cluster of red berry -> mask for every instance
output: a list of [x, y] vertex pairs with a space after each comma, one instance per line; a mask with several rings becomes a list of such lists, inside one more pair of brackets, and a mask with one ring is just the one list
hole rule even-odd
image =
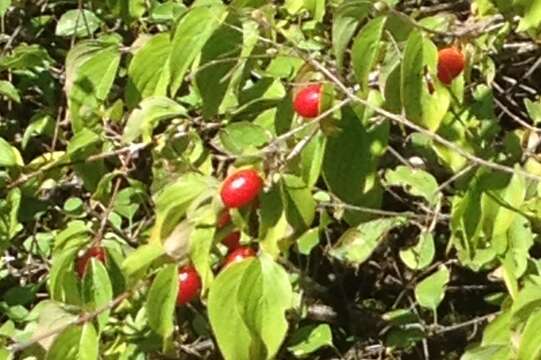
[[[466, 61], [464, 54], [458, 49], [454, 47], [442, 48], [438, 53], [437, 76], [439, 80], [446, 85], [450, 85], [464, 70]], [[321, 107], [322, 93], [323, 88], [321, 84], [313, 84], [300, 89], [296, 94], [293, 105], [296, 113], [300, 116], [306, 119], [310, 119], [318, 117], [322, 111]]]
[[[221, 196], [223, 204], [226, 208], [220, 213], [217, 223], [217, 228], [221, 229], [230, 224], [232, 220], [228, 209], [240, 208], [250, 204], [258, 197], [263, 185], [263, 181], [257, 172], [252, 169], [244, 169], [238, 171], [227, 178], [222, 185], [221, 190]], [[183, 305], [192, 301], [199, 295], [201, 288], [201, 280], [197, 271], [193, 265], [189, 265], [182, 267], [179, 271], [179, 291], [177, 297], [177, 305]], [[253, 248], [246, 246], [241, 246], [240, 241], [240, 232], [234, 231], [224, 238], [223, 243], [228, 249], [228, 253], [224, 263], [224, 267], [251, 257], [255, 257], [256, 253]], [[106, 251], [102, 246], [93, 246], [86, 251], [76, 262], [76, 270], [80, 278], [84, 277], [89, 261], [93, 258], [105, 264], [107, 258]]]
[[[258, 173], [252, 169], [245, 169], [236, 172], [227, 178], [222, 185], [220, 194], [223, 203], [226, 208], [219, 214], [217, 222], [217, 228], [222, 229], [231, 223], [231, 216], [228, 209], [235, 208], [240, 208], [246, 206], [256, 199], [260, 192], [263, 184], [262, 180]], [[189, 265], [180, 269], [179, 276], [179, 290], [177, 300], [177, 305], [183, 305], [195, 299], [199, 294], [201, 287], [201, 280], [196, 270], [193, 266]], [[240, 231], [234, 231], [226, 236], [222, 242], [229, 249], [224, 263], [224, 267], [236, 262], [252, 257], [256, 256], [255, 251], [250, 247], [240, 245]]]
[[[263, 180], [255, 169], [242, 169], [232, 174], [223, 182], [220, 195], [225, 208], [218, 217], [217, 228], [221, 229], [231, 223], [231, 216], [228, 209], [235, 209], [244, 207], [250, 204], [258, 197], [263, 185]], [[461, 74], [465, 66], [465, 57], [459, 50], [453, 47], [440, 49], [438, 56], [437, 79], [449, 86], [455, 78]], [[321, 113], [322, 84], [313, 84], [299, 90], [296, 95], [293, 104], [295, 112], [300, 116], [307, 119], [318, 117]], [[179, 290], [176, 304], [182, 305], [194, 300], [199, 294], [201, 287], [201, 280], [195, 268], [190, 264], [179, 269]], [[240, 246], [240, 231], [234, 231], [226, 236], [222, 242], [229, 249], [224, 263], [224, 267], [239, 261], [256, 256], [255, 250], [248, 246]], [[78, 259], [76, 265], [76, 270], [80, 278], [85, 274], [89, 261], [93, 258], [101, 262], [106, 262], [106, 250], [99, 246], [94, 246]]]

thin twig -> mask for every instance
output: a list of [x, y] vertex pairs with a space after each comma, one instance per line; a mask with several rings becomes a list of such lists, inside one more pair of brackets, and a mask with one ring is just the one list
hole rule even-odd
[[23, 184], [28, 181], [51, 170], [78, 164], [85, 164], [128, 153], [136, 153], [151, 145], [151, 143], [137, 143], [139, 144], [134, 144], [115, 150], [90, 156], [86, 159], [66, 162], [54, 162], [48, 165], [42, 167], [37, 170], [21, 176], [6, 186], [8, 190]]
[[370, 214], [382, 216], [393, 217], [403, 217], [420, 220], [425, 220], [427, 216], [425, 215], [419, 215], [412, 212], [398, 212], [378, 209], [365, 207], [361, 206], [352, 205], [341, 202], [337, 203], [333, 202], [319, 202], [318, 205], [324, 208], [343, 208], [347, 210], [355, 211]]
[[442, 191], [449, 186], [454, 182], [460, 178], [476, 168], [478, 166], [475, 164], [470, 164], [470, 165], [461, 170], [450, 178], [441, 184], [432, 195], [433, 196], [437, 194]]
[[28, 341], [16, 343], [9, 347], [9, 351], [13, 354], [24, 350], [38, 342], [60, 333], [70, 327], [84, 324], [92, 320], [104, 312], [113, 309], [132, 296], [135, 292], [148, 283], [148, 279], [142, 281], [131, 289], [121, 294], [110, 302], [102, 307], [92, 312], [84, 314], [77, 318], [65, 324], [42, 334], [34, 337]]
[[111, 198], [107, 207], [102, 215], [100, 226], [94, 240], [93, 245], [99, 245], [103, 238], [106, 226], [115, 201], [122, 181], [122, 177], [118, 177], [115, 182]]
[[360, 98], [356, 95], [322, 64], [312, 58], [308, 57], [307, 60], [315, 67], [335, 83], [340, 90], [349, 98], [354, 101], [360, 103], [378, 114], [386, 117], [415, 131], [422, 133], [438, 143], [458, 153], [470, 161], [482, 166], [496, 170], [512, 174], [519, 174], [534, 181], [541, 181], [541, 177], [518, 168], [517, 169], [503, 165], [484, 159], [472, 154], [458, 146], [454, 143], [444, 138], [436, 133], [431, 132], [414, 123], [403, 116], [390, 112], [365, 100]]
[[474, 319], [457, 324], [448, 326], [436, 325], [431, 326], [428, 328], [429, 332], [429, 336], [435, 336], [454, 331], [461, 329], [465, 327], [473, 326], [486, 321], [490, 321], [493, 318], [499, 314], [499, 312], [497, 312], [474, 318]]
[[[518, 174], [535, 181], [541, 181], [541, 177], [518, 168], [517, 169], [487, 160], [479, 157], [461, 148], [451, 141], [418, 125], [401, 115], [390, 112], [359, 97], [330, 71], [327, 67], [306, 53], [290, 40], [284, 32], [279, 29], [275, 29], [286, 38], [286, 41], [290, 44], [289, 48], [320, 72], [336, 85], [338, 89], [352, 101], [363, 105], [373, 111], [377, 114], [390, 119], [413, 130], [421, 133], [427, 136], [436, 142], [458, 153], [468, 160], [482, 166], [496, 170], [512, 174]], [[261, 41], [272, 45], [278, 48], [286, 47], [264, 37], [258, 36]], [[232, 25], [228, 25], [240, 31], [243, 30]]]
[[541, 133], [541, 129], [537, 128], [532, 125], [531, 125], [516, 115], [504, 105], [501, 101], [494, 97], [494, 101], [499, 108], [513, 120], [528, 129], [535, 132]]

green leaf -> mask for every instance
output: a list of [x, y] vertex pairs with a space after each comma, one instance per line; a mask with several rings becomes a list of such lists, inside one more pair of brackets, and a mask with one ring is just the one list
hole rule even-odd
[[11, 100], [17, 103], [20, 103], [21, 99], [18, 91], [12, 83], [8, 81], [2, 80], [0, 80], [0, 96], [5, 96]]
[[320, 240], [319, 235], [320, 228], [314, 228], [307, 231], [303, 234], [297, 239], [297, 247], [300, 253], [304, 255], [308, 256], [314, 247], [318, 245]]
[[162, 243], [177, 225], [179, 221], [185, 214], [192, 201], [201, 196], [210, 196], [214, 190], [218, 188], [217, 181], [213, 178], [207, 177], [193, 173], [187, 173], [179, 178], [175, 182], [168, 185], [155, 195], [156, 215], [156, 220], [151, 237], [151, 242]]
[[384, 103], [386, 109], [394, 113], [400, 113], [402, 108], [401, 87], [401, 73], [402, 69], [399, 61], [392, 69], [389, 74], [386, 80], [384, 89], [385, 105]]
[[380, 45], [380, 41], [386, 22], [386, 17], [382, 16], [374, 19], [367, 23], [359, 33], [353, 42], [352, 57], [353, 69], [360, 87], [361, 94], [365, 97], [368, 93], [368, 80], [370, 72], [374, 66]]
[[367, 16], [372, 5], [372, 1], [366, 0], [349, 0], [343, 2], [334, 13], [334, 18], [332, 24], [332, 37], [333, 53], [335, 57], [339, 71], [343, 70], [344, 55], [345, 51], [355, 32], [359, 23]]
[[305, 357], [318, 350], [323, 347], [329, 346], [332, 347], [333, 343], [331, 328], [328, 324], [322, 324], [320, 325], [313, 325], [302, 327], [292, 334], [288, 349], [295, 357], [300, 358]]
[[157, 259], [164, 254], [165, 254], [165, 250], [161, 244], [156, 244], [147, 244], [139, 246], [136, 250], [129, 254], [123, 262], [122, 267], [123, 273], [125, 273], [127, 277], [132, 277], [137, 274], [143, 272]]
[[304, 231], [310, 227], [314, 220], [316, 207], [316, 203], [312, 196], [311, 189], [308, 188], [300, 178], [292, 175], [284, 174], [281, 182], [285, 205], [286, 215], [289, 224], [297, 231]]
[[190, 235], [190, 257], [202, 281], [202, 288], [205, 289], [210, 285], [214, 277], [211, 266], [212, 266], [212, 259], [211, 254], [215, 232], [215, 212], [211, 205], [197, 209], [197, 218], [193, 222], [195, 226]]
[[31, 138], [37, 136], [54, 136], [55, 121], [51, 115], [47, 113], [40, 112], [34, 115], [31, 120], [30, 124], [25, 130], [21, 144], [23, 149], [26, 148]]
[[519, 279], [526, 271], [530, 257], [529, 254], [530, 249], [534, 244], [534, 235], [532, 231], [531, 225], [529, 220], [523, 216], [516, 214], [513, 222], [508, 230], [507, 235], [508, 248], [507, 251], [506, 256], [513, 265], [515, 278]]
[[88, 163], [84, 163], [85, 158], [100, 152], [102, 139], [99, 135], [87, 128], [81, 128], [71, 139], [68, 145], [67, 153], [72, 161], [80, 161], [81, 162], [73, 166], [78, 174], [83, 180], [85, 187], [90, 191], [94, 191], [97, 187], [101, 179], [107, 172], [104, 161], [101, 160]]
[[[0, 360], [13, 360], [13, 354], [7, 349], [0, 349]], [[0, 0], [0, 5], [2, 4], [2, 0]], [[1, 17], [1, 12], [0, 15]]]
[[178, 273], [176, 265], [172, 264], [165, 267], [159, 272], [153, 282], [148, 295], [146, 305], [146, 312], [149, 324], [152, 329], [164, 339], [172, 335], [174, 328], [174, 314], [177, 295], [179, 286]]
[[171, 74], [171, 81], [170, 94], [175, 95], [183, 82], [186, 72], [191, 64], [200, 53], [206, 43], [214, 32], [220, 25], [226, 14], [226, 8], [223, 6], [216, 5], [212, 6], [198, 6], [194, 7], [182, 17], [176, 27], [172, 40], [172, 48], [169, 62]]
[[430, 265], [434, 258], [435, 254], [435, 248], [434, 241], [432, 233], [428, 232], [424, 232], [420, 234], [418, 242], [416, 245], [405, 250], [401, 250], [399, 254], [401, 259], [410, 269], [415, 270], [420, 270]]
[[161, 23], [166, 23], [172, 21], [177, 18], [187, 10], [185, 5], [174, 2], [174, 0], [170, 0], [163, 3], [155, 3], [153, 6], [149, 15], [150, 19], [154, 22]]
[[49, 292], [52, 299], [60, 302], [64, 302], [72, 304], [79, 304], [80, 300], [79, 291], [77, 285], [78, 280], [73, 270], [78, 248], [68, 248], [54, 257], [53, 258], [52, 265], [49, 277]]
[[186, 112], [185, 108], [173, 100], [162, 96], [152, 96], [144, 99], [139, 105], [130, 115], [124, 129], [123, 137], [123, 141], [127, 143], [132, 142], [142, 136], [145, 143], [151, 142], [152, 133], [155, 127], [159, 125], [160, 121], [180, 116], [185, 116]]
[[11, 5], [11, 0], [0, 0], [0, 17], [3, 17]]
[[130, 63], [128, 70], [128, 75], [129, 81], [126, 90], [127, 103], [129, 107], [134, 107], [142, 99], [153, 96], [158, 96], [162, 97], [166, 95], [170, 80], [169, 55], [171, 51], [170, 36], [165, 33], [149, 37], [141, 47], [137, 49]]
[[532, 1], [524, 2], [527, 6], [524, 12], [524, 16], [521, 18], [516, 31], [528, 31], [533, 29], [537, 29], [541, 24], [541, 0], [530, 0]]
[[261, 211], [259, 231], [260, 244], [261, 248], [274, 257], [279, 256], [281, 242], [292, 233], [289, 229], [284, 207], [284, 201], [280, 184], [275, 183], [270, 189], [261, 195]]
[[520, 341], [518, 353], [517, 360], [522, 360], [537, 359], [541, 357], [541, 343], [539, 340], [539, 331], [541, 324], [541, 311], [538, 310], [529, 317], [520, 338]]
[[536, 125], [540, 123], [541, 123], [541, 101], [538, 101], [534, 102], [528, 99], [524, 99], [524, 104], [527, 110], [528, 114], [530, 118]]
[[83, 129], [82, 131], [72, 137], [68, 145], [67, 150], [67, 154], [74, 160], [79, 160], [83, 158], [86, 154], [86, 150], [96, 144], [102, 143], [100, 137], [94, 132], [88, 129]]
[[422, 121], [422, 105], [421, 101], [422, 97], [424, 69], [423, 52], [423, 37], [420, 32], [415, 31], [409, 36], [404, 53], [404, 58], [401, 71], [401, 90], [402, 102], [404, 106], [407, 118], [418, 123]]
[[415, 286], [415, 297], [420, 306], [427, 308], [435, 312], [445, 295], [446, 287], [450, 279], [450, 273], [446, 266], [440, 266], [439, 270], [427, 277]]
[[77, 315], [69, 312], [61, 306], [61, 304], [51, 300], [44, 300], [36, 305], [32, 312], [32, 316], [35, 320], [37, 316], [37, 325], [32, 334], [36, 339], [41, 339], [37, 342], [45, 349], [49, 349], [54, 340], [58, 336], [42, 337], [46, 334], [50, 333], [51, 329], [59, 331], [77, 318]]
[[126, 23], [130, 24], [134, 21], [139, 19], [143, 16], [146, 11], [146, 0], [106, 0], [106, 1], [112, 12], [114, 16], [122, 18]]
[[92, 128], [98, 125], [99, 118], [94, 113], [100, 104], [104, 102], [111, 88], [116, 75], [120, 60], [120, 52], [117, 44], [103, 40], [87, 40], [79, 43], [70, 50], [66, 58], [66, 74], [65, 89], [68, 96], [68, 102], [72, 126], [75, 132], [81, 131], [84, 128]]
[[22, 158], [19, 152], [16, 148], [11, 146], [7, 141], [0, 137], [0, 167], [15, 167], [24, 165]]
[[406, 327], [400, 327], [392, 328], [387, 335], [385, 340], [385, 344], [389, 347], [394, 348], [402, 348], [406, 349], [411, 347], [426, 338], [423, 328], [421, 324], [414, 323], [409, 325]]
[[[89, 311], [95, 311], [102, 308], [113, 300], [113, 291], [111, 281], [107, 270], [101, 262], [93, 258], [91, 258], [83, 279], [82, 290], [82, 297], [85, 308]], [[106, 310], [97, 316], [98, 327], [98, 331], [103, 331], [108, 321], [110, 311]]]
[[340, 260], [356, 266], [361, 264], [368, 259], [379, 245], [384, 241], [386, 236], [392, 229], [405, 223], [405, 219], [401, 217], [394, 217], [392, 218], [385, 218], [363, 223], [346, 231], [339, 239], [336, 246], [329, 251], [330, 255]]
[[9, 191], [5, 199], [0, 199], [0, 249], [6, 248], [9, 244], [9, 243], [23, 228], [19, 221], [19, 211], [21, 204], [22, 195], [20, 189], [15, 188]]
[[433, 207], [436, 203], [440, 195], [438, 189], [438, 184], [435, 178], [429, 173], [419, 169], [415, 169], [405, 166], [399, 166], [395, 169], [386, 171], [385, 177], [387, 185], [392, 186], [399, 186], [404, 187], [406, 191], [415, 196], [423, 197]]
[[304, 63], [303, 59], [298, 57], [290, 55], [287, 53], [280, 53], [273, 57], [270, 63], [266, 69], [266, 74], [273, 78], [282, 78], [292, 80], [298, 72]]
[[59, 254], [63, 252], [67, 249], [79, 249], [85, 244], [91, 242], [91, 233], [90, 229], [86, 223], [82, 221], [74, 220], [76, 221], [71, 221], [67, 224], [66, 228], [56, 234], [54, 241], [54, 245], [53, 256], [55, 257]]
[[258, 125], [248, 122], [242, 121], [238, 122], [232, 123], [221, 129], [219, 134], [221, 143], [228, 152], [236, 155], [256, 153], [258, 149], [269, 141], [269, 136], [265, 130], [265, 129]]
[[427, 39], [425, 39], [419, 31], [415, 31], [409, 36], [404, 53], [404, 58], [401, 71], [401, 99], [408, 119], [425, 128], [432, 131], [436, 131], [439, 127], [450, 105], [450, 96], [446, 87], [438, 81], [433, 81], [434, 93], [430, 94], [424, 77], [425, 65], [432, 71], [435, 71], [437, 56], [437, 50], [434, 44]]
[[257, 8], [267, 3], [266, 1], [262, 0], [234, 0], [231, 4], [232, 6], [240, 8], [248, 8], [246, 7], [253, 8]]
[[118, 192], [116, 199], [115, 198], [113, 209], [120, 215], [128, 219], [133, 219], [137, 211], [142, 203], [147, 199], [147, 195], [144, 188], [144, 185], [134, 180], [134, 185], [126, 188]]
[[46, 360], [98, 360], [99, 339], [93, 324], [89, 322], [80, 327], [78, 326], [70, 326], [59, 335], [55, 340], [47, 353]]
[[220, 113], [220, 107], [225, 98], [226, 92], [232, 79], [232, 72], [238, 64], [243, 42], [243, 33], [234, 27], [241, 27], [241, 23], [235, 17], [231, 16], [224, 21], [231, 23], [220, 26], [207, 41], [202, 49], [200, 62], [195, 77], [195, 82], [203, 102], [202, 110], [204, 118], [209, 119]]
[[477, 347], [467, 351], [461, 358], [461, 360], [508, 360], [513, 358], [511, 346], [507, 345], [493, 345], [489, 346]]
[[[382, 192], [376, 171], [379, 163], [379, 159], [387, 145], [389, 133], [389, 123], [383, 122], [379, 125], [367, 130], [349, 107], [343, 107], [342, 112], [342, 117], [337, 135], [328, 137], [323, 165], [323, 177], [330, 191], [340, 199], [350, 205], [359, 205], [376, 208], [380, 206]], [[347, 211], [346, 220], [352, 225], [356, 225], [361, 221], [367, 219], [366, 214], [352, 211]]]
[[321, 175], [326, 145], [326, 137], [322, 134], [317, 134], [308, 144], [303, 150], [300, 155], [300, 175], [308, 188], [312, 188], [315, 186]]
[[46, 66], [49, 64], [54, 62], [45, 49], [35, 44], [29, 45], [25, 44], [21, 44], [14, 49], [10, 55], [0, 57], [0, 70], [10, 69], [15, 70], [26, 69]]
[[505, 312], [498, 314], [486, 327], [483, 332], [483, 336], [482, 343], [483, 346], [490, 345], [504, 345], [508, 344], [512, 336], [511, 321], [511, 311], [505, 311]]
[[530, 282], [527, 282], [521, 290], [513, 303], [511, 308], [513, 324], [518, 324], [526, 321], [530, 316], [541, 308], [541, 286]]
[[77, 9], [73, 9], [65, 12], [58, 21], [55, 32], [56, 36], [67, 37], [75, 36], [78, 37], [87, 37], [92, 35], [100, 26], [102, 22], [92, 11], [84, 9], [81, 10]]
[[231, 265], [221, 272], [211, 286], [208, 301], [209, 319], [220, 350], [225, 360], [262, 360], [271, 359], [275, 357], [285, 337], [288, 327], [288, 323], [285, 317], [285, 311], [292, 306], [292, 291], [287, 274], [283, 268], [277, 264], [267, 255], [262, 256]]
[[518, 174], [510, 175], [499, 173], [490, 173], [482, 178], [482, 186], [486, 189], [481, 200], [481, 207], [484, 219], [484, 228], [486, 233], [494, 237], [504, 234], [510, 227], [517, 213], [517, 209], [522, 205], [526, 195], [526, 185], [522, 176]]

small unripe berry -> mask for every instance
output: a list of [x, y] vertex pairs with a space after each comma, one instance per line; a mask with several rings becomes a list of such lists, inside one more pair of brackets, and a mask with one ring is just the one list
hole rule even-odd
[[224, 266], [225, 267], [233, 263], [239, 262], [249, 258], [255, 257], [256, 253], [252, 248], [248, 247], [240, 247], [233, 251], [232, 251], [227, 255]]
[[81, 257], [77, 259], [76, 266], [76, 271], [80, 278], [83, 278], [87, 268], [88, 264], [92, 258], [94, 258], [99, 261], [103, 263], [106, 261], [106, 253], [103, 247], [96, 246], [88, 249]]
[[246, 169], [235, 172], [227, 178], [222, 185], [221, 191], [220, 195], [223, 203], [227, 208], [239, 208], [247, 205], [257, 198], [263, 186], [263, 181], [257, 172], [252, 169]]
[[294, 109], [297, 114], [305, 118], [314, 118], [320, 115], [321, 107], [322, 87], [319, 83], [314, 85], [310, 85], [300, 90], [296, 95], [294, 101]]
[[438, 68], [437, 66], [438, 74], [438, 79], [443, 83], [447, 85], [451, 84], [454, 79], [461, 74], [464, 69], [465, 65], [465, 58], [463, 54], [456, 48], [451, 47], [442, 49], [438, 52]]
[[177, 305], [183, 305], [192, 301], [198, 296], [201, 289], [201, 280], [196, 270], [193, 266], [185, 266], [179, 270], [178, 280], [179, 282], [179, 288], [177, 296]]

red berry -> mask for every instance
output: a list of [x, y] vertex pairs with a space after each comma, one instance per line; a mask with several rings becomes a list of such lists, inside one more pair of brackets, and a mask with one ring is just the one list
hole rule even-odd
[[89, 261], [93, 258], [103, 263], [105, 262], [106, 258], [106, 253], [104, 247], [95, 246], [97, 247], [92, 247], [87, 250], [85, 254], [84, 254], [77, 260], [76, 265], [76, 270], [80, 278], [83, 278], [87, 268]]
[[[241, 235], [239, 231], [235, 231], [226, 236], [222, 241], [223, 244], [228, 247], [229, 251], [237, 249], [240, 245], [240, 239]], [[221, 229], [228, 225], [231, 221], [231, 216], [227, 210], [223, 210], [218, 216], [217, 225], [217, 229]]]
[[300, 90], [297, 94], [294, 100], [294, 108], [297, 114], [305, 118], [312, 118], [317, 117], [320, 113], [320, 107], [322, 87], [320, 84], [314, 84], [306, 87]]
[[221, 189], [221, 197], [224, 204], [227, 208], [239, 208], [247, 205], [256, 199], [263, 185], [263, 181], [257, 172], [252, 169], [244, 169], [246, 170], [241, 170], [229, 176], [224, 182]]
[[193, 266], [185, 266], [179, 270], [179, 288], [177, 296], [177, 305], [183, 305], [195, 299], [199, 294], [201, 287], [201, 280], [196, 270]]
[[461, 74], [464, 69], [465, 65], [465, 58], [463, 54], [456, 48], [451, 47], [449, 48], [445, 48], [440, 50], [438, 54], [438, 76], [439, 80], [445, 84], [450, 85], [457, 76]]
[[239, 262], [252, 257], [255, 257], [256, 255], [255, 251], [252, 248], [248, 247], [240, 247], [235, 250], [231, 251], [226, 258], [225, 262], [224, 267], [229, 265], [233, 263]]
[[229, 250], [230, 251], [234, 250], [240, 247], [240, 239], [241, 235], [240, 232], [236, 231], [237, 232], [233, 232], [227, 236], [222, 240], [222, 242]]
[[231, 221], [231, 217], [230, 213], [226, 210], [223, 210], [219, 215], [217, 221], [217, 228], [220, 229], [221, 229], [228, 225]]

